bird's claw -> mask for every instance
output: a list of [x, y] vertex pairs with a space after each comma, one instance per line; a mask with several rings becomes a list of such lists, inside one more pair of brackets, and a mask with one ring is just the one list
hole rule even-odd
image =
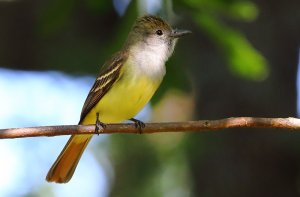
[[145, 126], [145, 123], [137, 119], [133, 118], [130, 118], [132, 119], [128, 119], [134, 122], [136, 128], [139, 129], [139, 133], [141, 134], [142, 133], [142, 129], [145, 128], [146, 124]]
[[105, 128], [106, 128], [106, 124], [100, 121], [99, 118], [99, 113], [96, 113], [96, 120], [95, 129], [95, 133], [99, 135], [101, 133], [102, 133]]

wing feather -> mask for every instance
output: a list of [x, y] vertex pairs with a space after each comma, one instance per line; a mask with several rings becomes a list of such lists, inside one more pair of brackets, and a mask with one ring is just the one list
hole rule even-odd
[[121, 70], [123, 66], [123, 65], [127, 58], [127, 54], [119, 52], [112, 56], [112, 58], [103, 65], [98, 76], [95, 81], [87, 97], [83, 106], [80, 118], [79, 124], [81, 123], [84, 118], [89, 112], [101, 99], [111, 88], [114, 84], [119, 78], [121, 74]]

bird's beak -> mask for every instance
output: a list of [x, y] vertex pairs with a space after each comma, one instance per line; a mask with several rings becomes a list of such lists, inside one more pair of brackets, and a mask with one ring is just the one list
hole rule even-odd
[[187, 30], [173, 30], [171, 34], [170, 33], [170, 37], [174, 38], [178, 38], [188, 34], [193, 33], [191, 31]]

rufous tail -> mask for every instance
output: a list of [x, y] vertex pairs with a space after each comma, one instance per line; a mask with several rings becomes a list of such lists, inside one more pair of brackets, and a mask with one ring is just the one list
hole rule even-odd
[[52, 166], [47, 175], [46, 180], [49, 182], [63, 183], [67, 183], [72, 177], [82, 154], [93, 135], [72, 135], [62, 151], [55, 162]]

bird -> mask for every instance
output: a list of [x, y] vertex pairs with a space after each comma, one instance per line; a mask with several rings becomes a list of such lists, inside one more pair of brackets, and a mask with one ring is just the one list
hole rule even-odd
[[[78, 125], [84, 125], [95, 124], [97, 132], [101, 126], [110, 123], [120, 123], [126, 120], [131, 120], [135, 122], [136, 126], [141, 128], [145, 126], [143, 122], [134, 118], [134, 117], [149, 101], [160, 85], [166, 73], [166, 62], [172, 54], [178, 38], [190, 33], [190, 31], [174, 29], [164, 20], [158, 16], [150, 15], [146, 15], [136, 19], [121, 50], [116, 53], [107, 60], [100, 69], [100, 71], [84, 103]], [[92, 134], [80, 134], [76, 135], [72, 135], [56, 160], [50, 169], [46, 177], [47, 182], [66, 183], [72, 178], [79, 161], [85, 149], [93, 136]]]

